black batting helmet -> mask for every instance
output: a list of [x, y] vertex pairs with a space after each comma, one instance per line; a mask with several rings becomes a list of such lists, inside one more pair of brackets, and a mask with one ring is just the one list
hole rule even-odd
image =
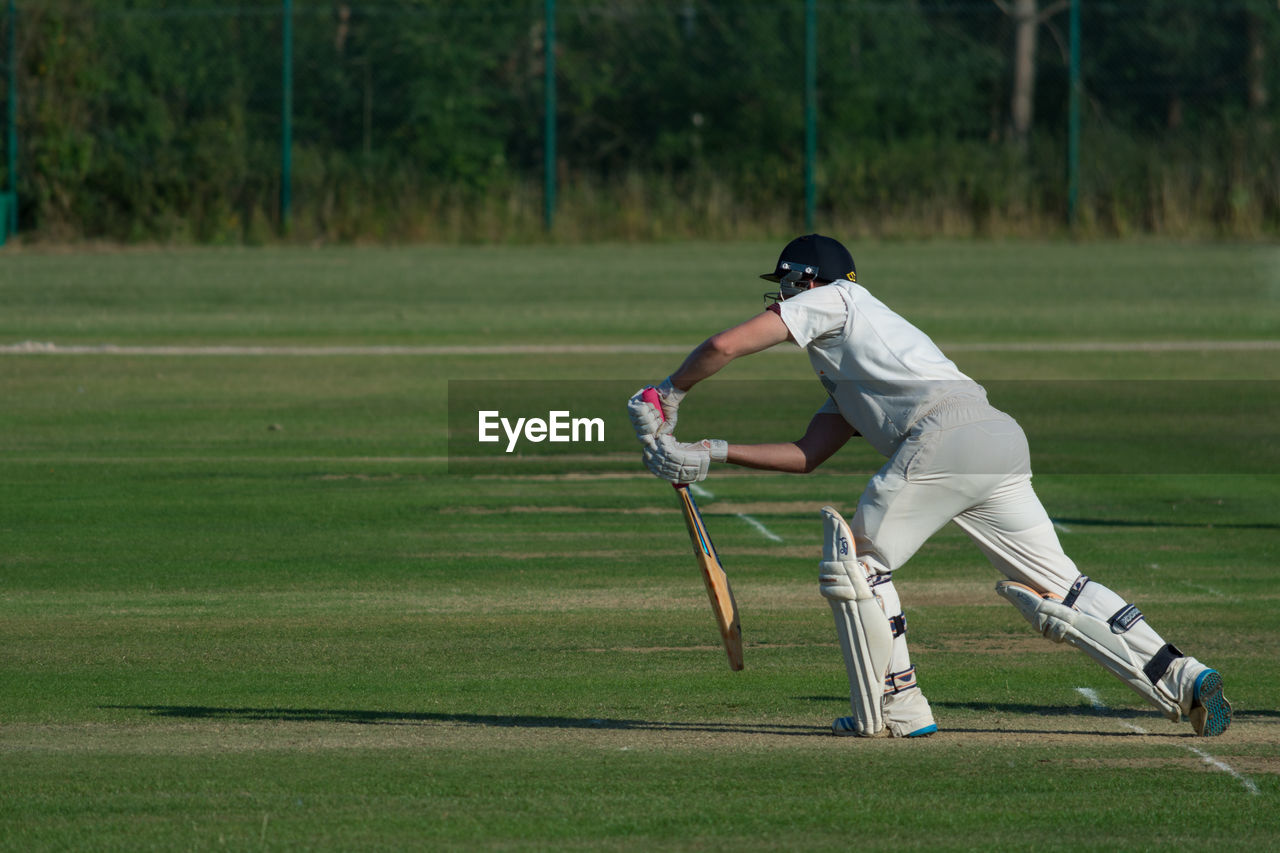
[[760, 277], [773, 282], [781, 282], [790, 272], [792, 279], [797, 271], [801, 273], [800, 279], [829, 282], [841, 279], [856, 282], [856, 271], [853, 258], [848, 249], [835, 239], [820, 234], [812, 234], [798, 237], [787, 244], [780, 254], [774, 271]]

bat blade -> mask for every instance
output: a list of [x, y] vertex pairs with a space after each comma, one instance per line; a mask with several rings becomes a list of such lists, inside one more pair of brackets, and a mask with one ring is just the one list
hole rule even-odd
[[680, 497], [683, 516], [692, 542], [694, 553], [700, 568], [711, 605], [732, 670], [739, 671], [744, 669], [742, 639], [738, 611], [729, 581], [688, 486], [681, 486], [676, 489]]

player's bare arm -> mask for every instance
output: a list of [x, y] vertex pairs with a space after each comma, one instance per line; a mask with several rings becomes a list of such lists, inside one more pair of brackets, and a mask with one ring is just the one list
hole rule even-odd
[[790, 339], [790, 333], [785, 324], [776, 313], [766, 311], [738, 325], [713, 335], [695, 348], [670, 378], [673, 386], [682, 391], [687, 391], [699, 382], [713, 375], [735, 359], [767, 349]]
[[673, 433], [677, 422], [679, 406], [684, 396], [694, 385], [718, 372], [735, 359], [767, 349], [792, 338], [789, 330], [777, 314], [766, 311], [740, 324], [713, 335], [695, 348], [677, 370], [656, 387], [661, 409], [660, 413], [641, 399], [643, 390], [632, 396], [628, 404], [629, 412], [638, 437], [642, 441]]
[[727, 462], [745, 467], [799, 474], [811, 473], [842, 447], [857, 433], [839, 414], [819, 413], [812, 418], [803, 437], [793, 442], [756, 444], [729, 444], [727, 448]]

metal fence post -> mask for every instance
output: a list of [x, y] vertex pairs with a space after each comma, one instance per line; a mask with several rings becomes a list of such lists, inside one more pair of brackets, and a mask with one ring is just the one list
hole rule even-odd
[[555, 62], [556, 34], [555, 22], [556, 16], [556, 0], [545, 0], [545, 40], [544, 119], [544, 216], [545, 228], [549, 232], [553, 229], [556, 203], [556, 66]]
[[811, 234], [814, 230], [816, 195], [817, 101], [817, 15], [816, 0], [806, 0], [805, 9], [805, 78], [804, 82], [805, 138], [804, 166], [805, 230]]
[[282, 0], [282, 56], [281, 147], [280, 223], [283, 234], [289, 232], [291, 223], [292, 121], [293, 99], [293, 7], [292, 0]]
[[1079, 183], [1079, 153], [1081, 82], [1080, 51], [1081, 47], [1080, 6], [1081, 0], [1070, 0], [1069, 45], [1070, 64], [1069, 75], [1068, 155], [1068, 183], [1067, 214], [1068, 226], [1074, 230], [1077, 223]]
[[7, 77], [6, 158], [8, 181], [8, 192], [3, 199], [4, 203], [0, 213], [4, 220], [0, 227], [0, 246], [6, 241], [8, 234], [17, 232], [19, 226], [18, 217], [18, 186], [17, 157], [18, 135], [17, 129], [18, 69], [16, 32], [17, 28], [17, 16], [15, 0], [9, 0], [7, 7], [8, 23], [7, 46], [7, 59], [8, 73]]

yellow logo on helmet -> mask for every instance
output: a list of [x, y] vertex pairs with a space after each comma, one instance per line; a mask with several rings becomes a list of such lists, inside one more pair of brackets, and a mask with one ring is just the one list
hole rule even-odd
[[852, 271], [846, 274], [847, 279], [851, 281], [856, 283], [856, 271]]

